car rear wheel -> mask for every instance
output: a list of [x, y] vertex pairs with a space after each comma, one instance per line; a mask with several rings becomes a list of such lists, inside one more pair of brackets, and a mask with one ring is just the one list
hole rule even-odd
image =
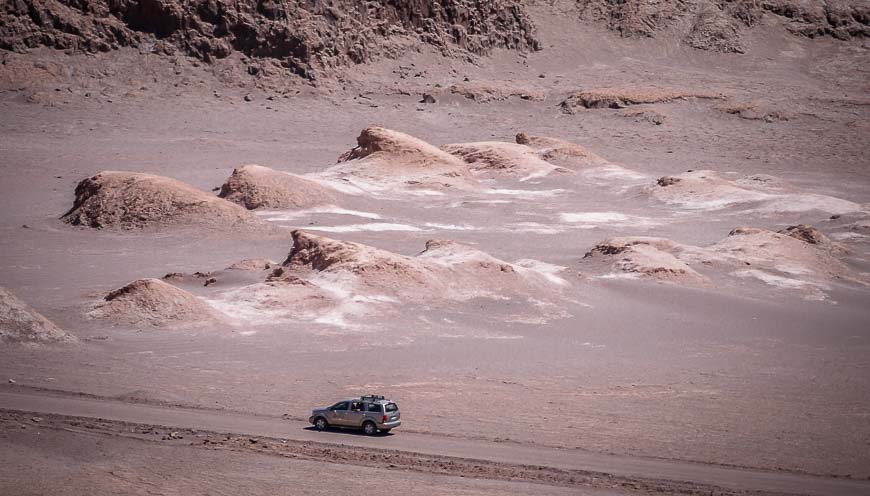
[[373, 435], [377, 433], [377, 429], [376, 425], [372, 422], [368, 421], [363, 424], [363, 430], [366, 435]]
[[319, 431], [323, 431], [327, 429], [328, 429], [329, 425], [325, 418], [321, 417], [317, 417], [319, 418], [316, 418], [314, 424], [315, 428]]

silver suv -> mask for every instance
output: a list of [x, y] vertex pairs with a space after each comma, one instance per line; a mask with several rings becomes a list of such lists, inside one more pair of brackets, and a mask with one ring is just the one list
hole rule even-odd
[[343, 400], [329, 407], [314, 409], [308, 421], [319, 431], [333, 427], [360, 428], [368, 435], [373, 435], [380, 431], [385, 433], [401, 424], [399, 408], [396, 403], [386, 399], [382, 396], [371, 395]]

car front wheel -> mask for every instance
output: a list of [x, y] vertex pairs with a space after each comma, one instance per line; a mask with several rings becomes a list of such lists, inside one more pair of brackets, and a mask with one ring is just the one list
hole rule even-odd
[[315, 420], [314, 424], [315, 428], [319, 431], [323, 431], [327, 429], [328, 429], [329, 425], [325, 418], [321, 417], [319, 417]]
[[363, 430], [366, 435], [373, 435], [377, 433], [377, 429], [376, 425], [372, 422], [368, 421], [363, 424]]

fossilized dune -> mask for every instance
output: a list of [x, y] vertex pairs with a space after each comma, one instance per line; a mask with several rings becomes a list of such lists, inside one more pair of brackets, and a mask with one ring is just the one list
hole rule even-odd
[[190, 293], [158, 279], [139, 279], [106, 295], [103, 301], [97, 304], [88, 314], [90, 318], [109, 321], [121, 325], [161, 327], [191, 327], [217, 323], [223, 320], [223, 316], [198, 297]]
[[600, 243], [584, 255], [584, 259], [604, 258], [611, 264], [609, 270], [617, 274], [625, 274], [629, 277], [643, 277], [692, 286], [701, 286], [709, 284], [709, 279], [696, 271], [688, 264], [678, 258], [675, 254], [682, 247], [667, 238], [647, 237], [622, 237], [611, 239]]
[[143, 173], [105, 171], [79, 182], [75, 191], [76, 197], [72, 209], [60, 218], [71, 225], [108, 229], [123, 229], [164, 228], [172, 226], [193, 226], [224, 230], [245, 227], [265, 227], [264, 223], [240, 206], [197, 189], [180, 181], [171, 178]]
[[404, 255], [362, 244], [332, 239], [297, 230], [293, 232], [294, 245], [282, 265], [273, 269], [263, 282], [225, 292], [209, 302], [217, 307], [252, 322], [269, 322], [290, 320], [351, 327], [367, 315], [394, 312], [404, 303], [435, 305], [480, 298], [534, 300], [541, 304], [524, 307], [515, 307], [517, 311], [560, 316], [542, 300], [552, 300], [562, 294], [569, 285], [557, 274], [562, 268], [532, 260], [525, 260], [514, 263], [505, 262], [472, 247], [451, 241], [429, 240], [424, 251], [414, 256]]
[[468, 167], [463, 161], [422, 140], [400, 132], [378, 127], [370, 127], [363, 130], [357, 139], [358, 145], [341, 156], [336, 166], [325, 172], [324, 176], [357, 185], [363, 189], [396, 187], [410, 189], [464, 187], [473, 183]]
[[75, 341], [74, 337], [66, 333], [52, 322], [4, 288], [0, 286], [0, 342], [13, 343], [46, 343]]
[[808, 276], [818, 279], [829, 280], [843, 279], [857, 282], [862, 279], [835, 256], [844, 250], [837, 245], [822, 239], [820, 233], [814, 236], [815, 229], [804, 225], [799, 225], [777, 232], [764, 229], [742, 227], [732, 230], [727, 237], [706, 249], [745, 266], [760, 267], [787, 275]]
[[336, 191], [320, 184], [297, 175], [274, 170], [270, 168], [257, 165], [245, 165], [234, 170], [232, 174], [222, 186], [218, 196], [225, 199], [243, 206], [248, 209], [269, 208], [306, 208], [335, 202], [338, 195]]
[[546, 277], [531, 270], [505, 262], [472, 247], [451, 241], [431, 240], [426, 244], [426, 250], [415, 256], [407, 256], [361, 244], [336, 240], [299, 231], [293, 231], [294, 246], [282, 266], [289, 273], [304, 279], [306, 269], [321, 273], [340, 273], [350, 276], [363, 287], [374, 288], [401, 299], [420, 300], [459, 299], [501, 291], [520, 291], [527, 290], [539, 284], [551, 284]]
[[824, 299], [831, 283], [840, 282], [866, 284], [865, 278], [836, 257], [845, 250], [809, 225], [796, 225], [778, 232], [755, 228], [738, 228], [731, 231], [727, 237], [714, 244], [704, 247], [681, 244], [665, 238], [641, 237], [614, 238], [598, 244], [585, 255], [586, 266], [592, 273], [604, 271], [603, 277], [644, 277], [689, 286], [706, 286], [714, 277], [720, 280], [724, 277], [754, 278], [776, 288], [796, 291], [811, 299]]
[[861, 210], [861, 206], [849, 201], [825, 195], [799, 192], [778, 178], [765, 175], [752, 175], [732, 180], [724, 177], [715, 171], [699, 170], [672, 176], [665, 176], [657, 180], [657, 183], [649, 188], [650, 195], [657, 200], [689, 209], [704, 210], [717, 210], [732, 207], [751, 208], [761, 213], [790, 213], [817, 210], [834, 214], [839, 214]]
[[596, 164], [607, 163], [607, 160], [596, 154], [584, 146], [565, 140], [559, 138], [529, 135], [525, 133], [518, 133], [515, 139], [517, 144], [525, 145], [537, 151], [544, 160], [564, 159], [581, 161], [590, 164]]
[[499, 142], [475, 142], [471, 143], [460, 143], [444, 145], [441, 149], [463, 160], [473, 170], [480, 172], [488, 171], [537, 176], [544, 175], [557, 170], [564, 170], [542, 159], [534, 149], [523, 144]]

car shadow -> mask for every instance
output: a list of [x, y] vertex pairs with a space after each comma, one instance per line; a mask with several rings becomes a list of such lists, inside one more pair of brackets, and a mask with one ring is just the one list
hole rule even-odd
[[[389, 437], [395, 435], [394, 433], [390, 432], [379, 432], [371, 436], [367, 435], [360, 429], [347, 428], [329, 427], [323, 432], [329, 432], [356, 436], [369, 437]], [[313, 426], [303, 427], [303, 430], [316, 432], [320, 432]]]

